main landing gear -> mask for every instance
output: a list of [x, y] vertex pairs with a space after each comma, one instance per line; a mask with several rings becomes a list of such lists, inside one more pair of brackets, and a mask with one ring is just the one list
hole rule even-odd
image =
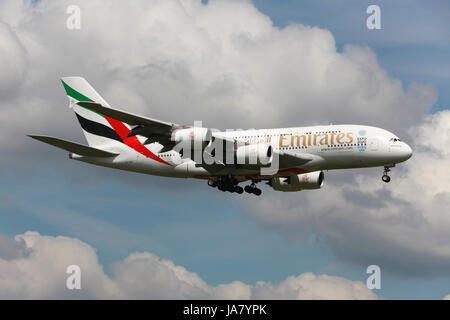
[[228, 177], [224, 176], [226, 177], [221, 177], [217, 180], [208, 180], [208, 185], [214, 188], [218, 188], [219, 190], [223, 192], [227, 191], [231, 193], [235, 193], [242, 194], [244, 191], [248, 193], [251, 193], [258, 196], [262, 193], [261, 189], [257, 188], [255, 183], [257, 182], [253, 181], [251, 185], [248, 185], [243, 188], [239, 186], [238, 187], [238, 182], [235, 178], [231, 177]]
[[390, 176], [387, 174], [391, 171], [390, 168], [395, 167], [395, 164], [391, 164], [393, 165], [388, 165], [384, 166], [384, 172], [382, 177], [382, 181], [386, 183], [389, 183], [391, 180]]
[[261, 189], [257, 188], [255, 182], [252, 182], [252, 184], [245, 186], [244, 190], [248, 193], [251, 193], [257, 196], [260, 196], [262, 192]]

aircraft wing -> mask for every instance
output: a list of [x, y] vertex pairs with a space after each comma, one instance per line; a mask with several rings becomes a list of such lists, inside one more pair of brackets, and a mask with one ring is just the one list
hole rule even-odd
[[29, 137], [54, 146], [59, 148], [82, 156], [101, 157], [109, 157], [116, 156], [117, 154], [98, 149], [73, 142], [53, 137], [48, 136], [28, 135]]
[[[297, 154], [289, 152], [278, 152], [273, 154], [275, 158], [277, 155], [279, 160], [278, 167], [279, 170], [296, 167], [299, 167], [313, 160], [313, 156], [306, 154]], [[221, 172], [225, 174], [229, 172], [226, 170], [233, 170], [233, 166], [229, 167], [222, 162], [218, 162], [220, 163], [215, 163], [210, 165], [202, 164], [198, 164], [212, 174], [217, 174]]]
[[78, 102], [77, 104], [83, 107], [91, 110], [106, 116], [113, 118], [126, 123], [133, 126], [145, 127], [146, 128], [154, 133], [160, 133], [171, 132], [172, 129], [177, 128], [183, 127], [177, 124], [176, 124], [141, 116], [121, 110], [108, 107], [104, 106], [101, 104], [93, 102]]
[[[282, 151], [278, 150], [274, 152], [274, 157], [278, 157], [278, 165], [279, 169], [282, 169], [296, 167], [304, 165], [314, 159], [314, 157], [307, 153], [298, 153], [291, 151]], [[213, 138], [216, 140], [222, 140], [222, 146], [224, 146], [223, 153], [224, 155], [226, 151], [225, 145], [231, 145], [236, 147], [237, 140], [225, 136], [221, 133], [213, 133]], [[220, 162], [213, 165], [202, 165], [205, 169], [211, 172], [219, 171], [225, 168], [226, 166], [224, 163]]]
[[290, 168], [304, 165], [305, 164], [312, 160], [313, 160], [313, 158], [310, 154], [304, 153], [297, 153], [286, 151], [278, 151], [279, 161], [279, 168], [281, 169], [286, 168]]
[[[313, 156], [309, 154], [305, 153], [297, 153], [290, 151], [282, 151], [278, 150], [274, 152], [274, 156], [278, 156], [279, 162], [279, 169], [295, 167], [303, 165], [312, 160], [313, 160]], [[225, 137], [222, 133], [213, 134], [214, 139], [222, 139], [223, 146], [226, 143], [231, 144], [235, 144], [237, 141], [232, 138]], [[225, 153], [225, 148], [224, 151]]]
[[92, 102], [78, 102], [77, 104], [82, 107], [86, 108], [98, 113], [126, 123], [132, 126], [134, 126], [128, 135], [128, 137], [140, 135], [148, 138], [143, 145], [155, 142], [162, 144], [164, 148], [159, 152], [164, 152], [172, 149], [175, 144], [175, 142], [171, 140], [171, 136], [174, 129], [184, 128], [188, 128], [187, 126], [183, 126], [176, 124], [141, 116], [121, 110], [108, 107], [98, 103]]

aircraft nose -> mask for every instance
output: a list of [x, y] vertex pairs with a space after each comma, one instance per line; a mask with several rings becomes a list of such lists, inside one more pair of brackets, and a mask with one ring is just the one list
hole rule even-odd
[[402, 158], [404, 158], [404, 161], [410, 159], [413, 153], [413, 152], [411, 148], [408, 144], [404, 143], [403, 142], [402, 153]]
[[405, 150], [407, 158], [407, 159], [411, 158], [411, 157], [413, 153], [412, 149], [409, 145], [405, 143], [405, 147], [406, 151]]
[[393, 157], [394, 162], [397, 163], [405, 161], [411, 158], [413, 152], [410, 146], [407, 144], [403, 142], [397, 142], [396, 144], [392, 145], [391, 146], [390, 150]]

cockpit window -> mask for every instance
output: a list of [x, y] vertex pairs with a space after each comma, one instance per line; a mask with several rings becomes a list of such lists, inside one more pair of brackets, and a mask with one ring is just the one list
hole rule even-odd
[[397, 138], [391, 138], [390, 141], [397, 142], [397, 141], [401, 141], [401, 139]]

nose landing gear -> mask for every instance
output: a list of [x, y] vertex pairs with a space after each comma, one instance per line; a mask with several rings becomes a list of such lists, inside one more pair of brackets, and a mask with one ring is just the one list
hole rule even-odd
[[382, 181], [386, 183], [389, 183], [391, 180], [390, 176], [388, 174], [391, 170], [389, 169], [395, 166], [395, 164], [391, 164], [393, 165], [388, 165], [384, 166], [384, 170], [382, 178]]

